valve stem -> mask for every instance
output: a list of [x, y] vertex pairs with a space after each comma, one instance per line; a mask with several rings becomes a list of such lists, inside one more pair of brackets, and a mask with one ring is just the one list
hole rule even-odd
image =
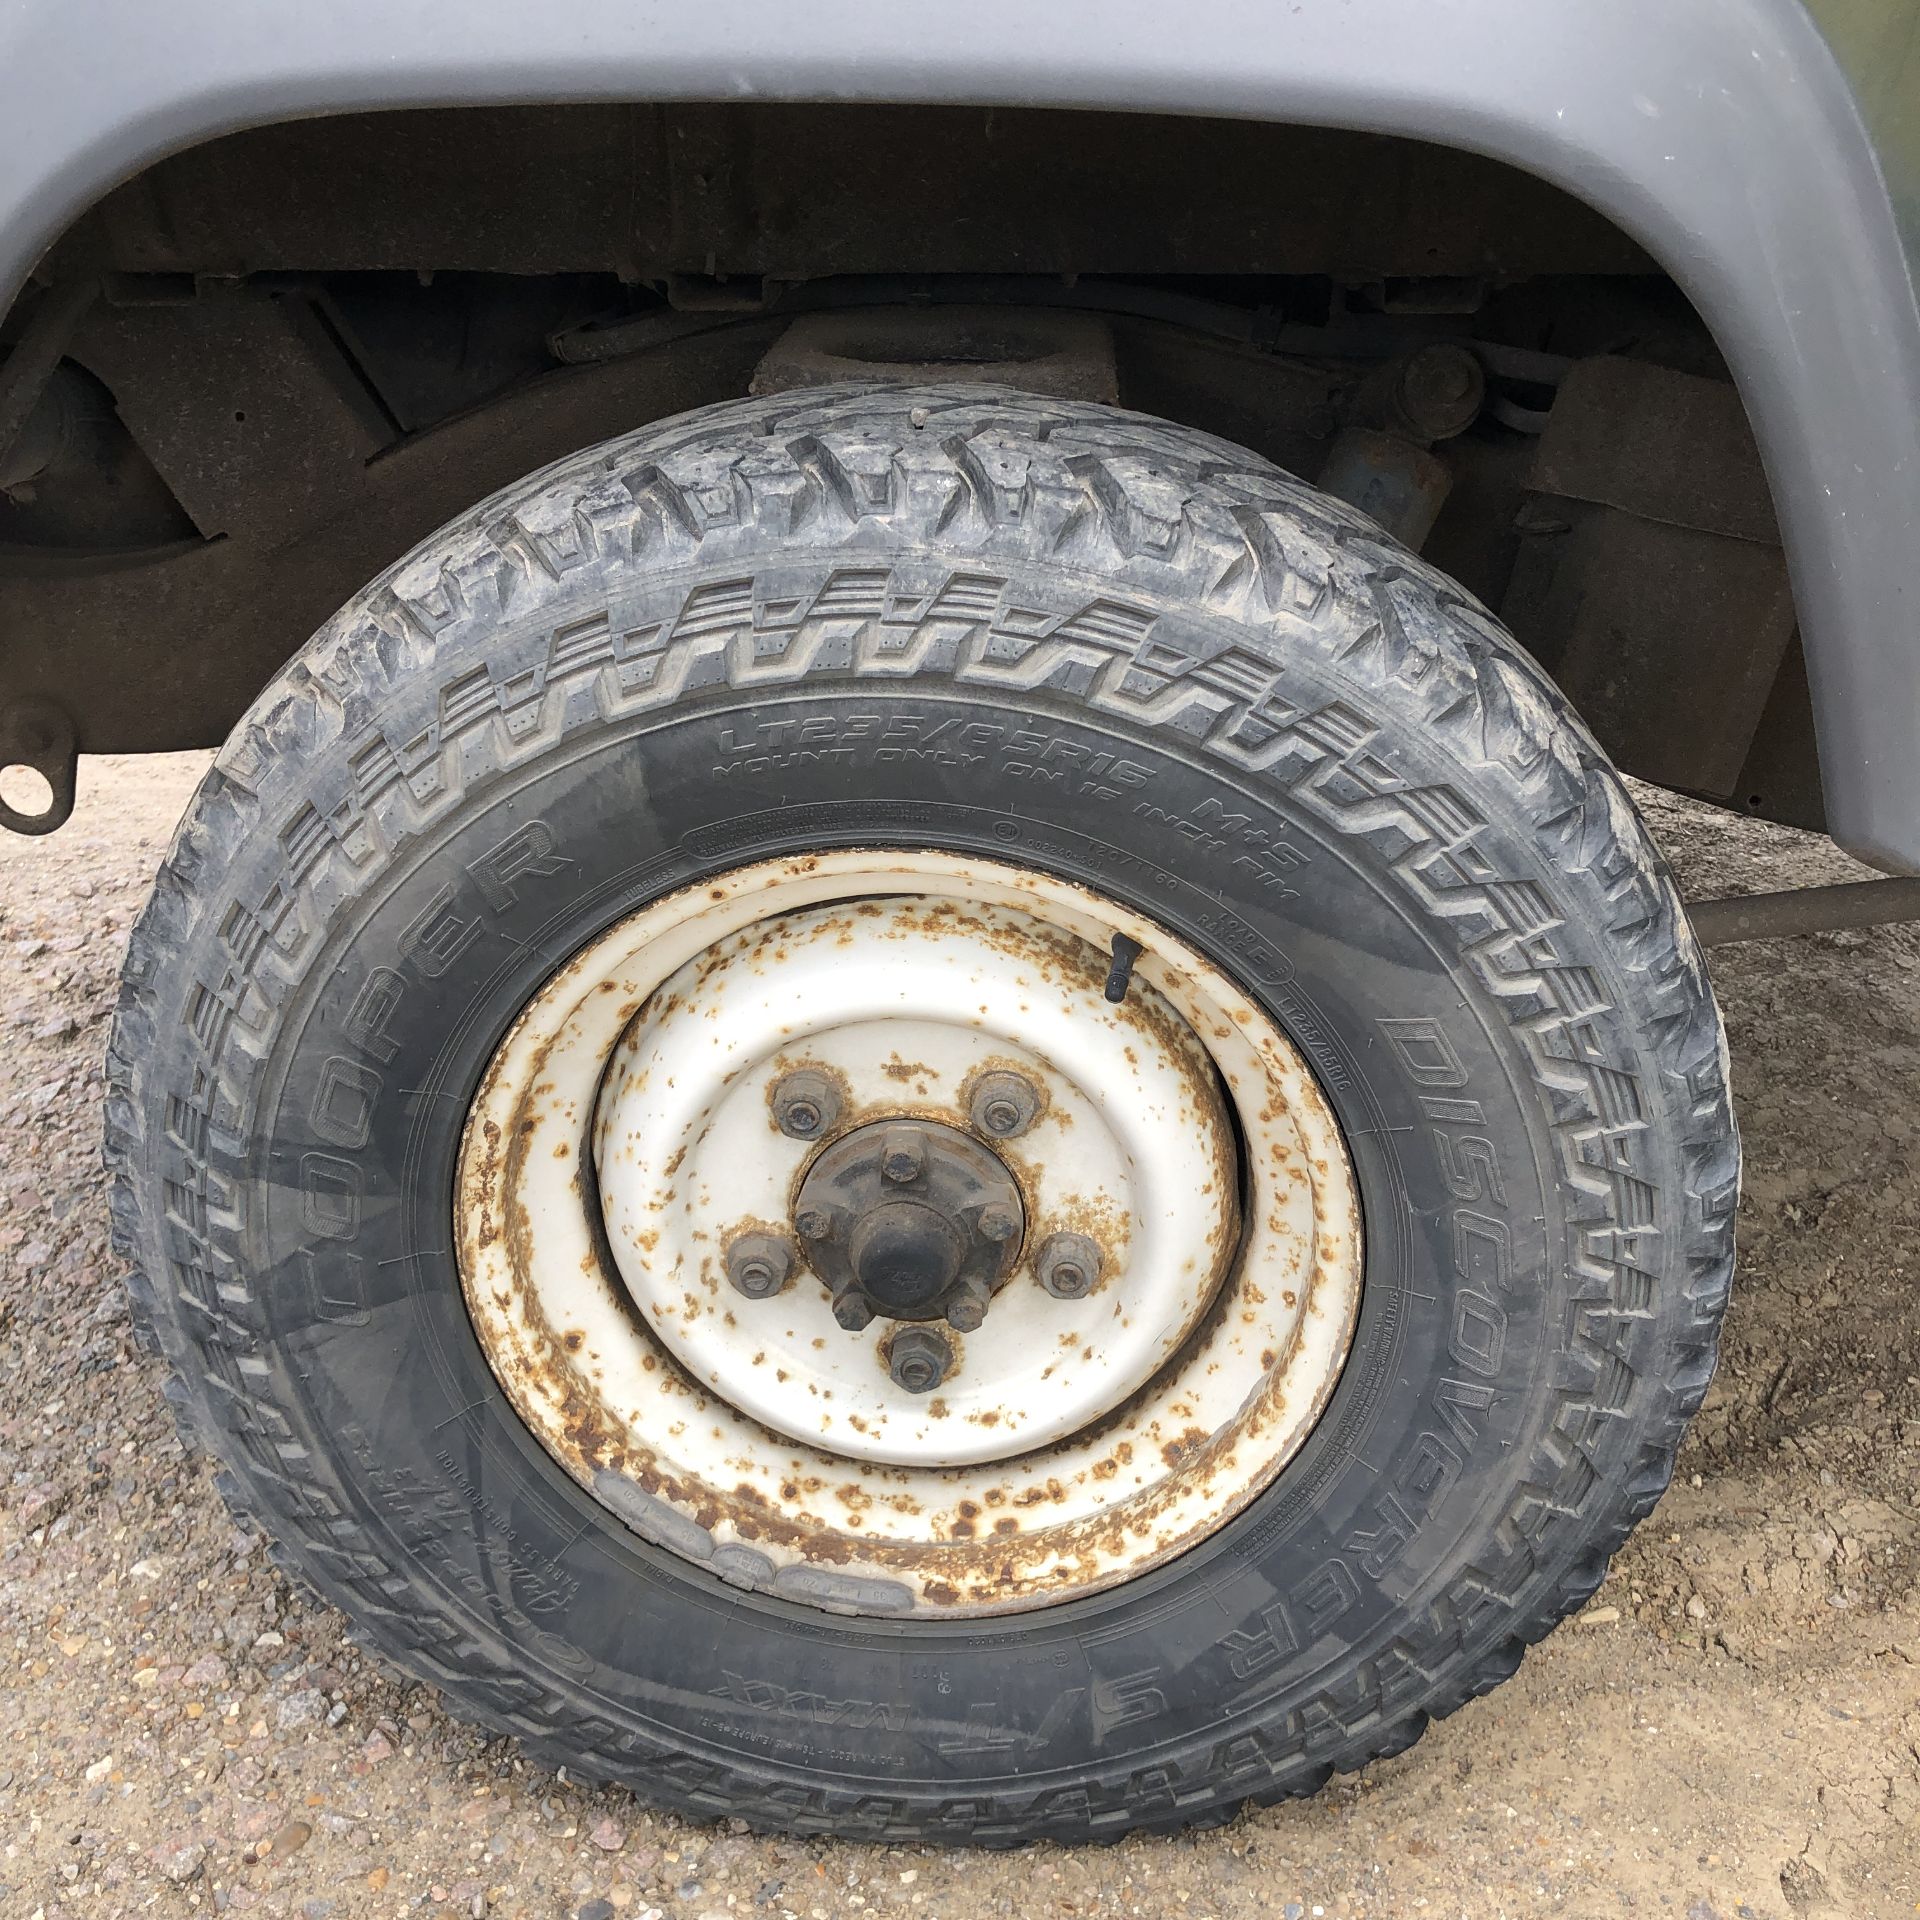
[[1117, 931], [1113, 936], [1111, 946], [1111, 965], [1104, 985], [1104, 998], [1108, 1003], [1119, 1004], [1124, 1001], [1130, 985], [1134, 963], [1143, 950], [1142, 944]]

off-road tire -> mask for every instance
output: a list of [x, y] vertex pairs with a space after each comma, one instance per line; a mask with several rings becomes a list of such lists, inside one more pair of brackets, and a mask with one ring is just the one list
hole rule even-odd
[[[230, 1495], [384, 1656], [538, 1755], [693, 1810], [795, 1829], [1007, 1843], [1215, 1820], [1407, 1747], [1430, 1720], [1489, 1688], [1600, 1581], [1609, 1554], [1659, 1496], [1710, 1373], [1731, 1270], [1738, 1165], [1720, 1021], [1679, 900], [1615, 773], [1542, 674], [1482, 608], [1355, 513], [1232, 445], [1133, 414], [977, 390], [831, 390], [721, 406], [667, 421], [564, 460], [472, 509], [355, 597], [274, 680], [233, 734], [185, 818], [132, 939], [108, 1065], [114, 1228], [185, 1423], [227, 1464]], [[688, 878], [803, 846], [914, 840], [1040, 864], [1126, 899], [1233, 969], [1311, 1058], [1349, 1136], [1367, 1216], [1368, 1276], [1353, 1352], [1319, 1428], [1272, 1488], [1201, 1548], [1106, 1595], [974, 1625], [836, 1618], [721, 1583], [630, 1534], [559, 1471], [518, 1423], [475, 1344], [445, 1238], [459, 1122], [491, 1048], [540, 980], [604, 924]], [[543, 859], [487, 862], [535, 820]]]

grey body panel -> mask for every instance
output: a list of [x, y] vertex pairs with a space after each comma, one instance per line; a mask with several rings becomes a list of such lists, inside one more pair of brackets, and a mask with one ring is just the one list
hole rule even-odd
[[0, 306], [13, 296], [37, 257], [98, 195], [164, 153], [248, 124], [349, 109], [513, 102], [767, 98], [1071, 106], [1184, 111], [1397, 132], [1488, 153], [1556, 182], [1614, 218], [1672, 273], [1713, 327], [1753, 419], [1779, 510], [1807, 652], [1830, 825], [1837, 840], [1880, 865], [1920, 869], [1920, 610], [1909, 582], [1920, 489], [1920, 313], [1888, 190], [1847, 82], [1800, 0], [1301, 0], [1194, 0], [1174, 13], [1136, 1], [978, 0], [963, 9], [874, 0], [575, 0], [559, 9], [512, 0], [328, 0], [298, 7], [219, 0], [12, 0], [0, 14]]

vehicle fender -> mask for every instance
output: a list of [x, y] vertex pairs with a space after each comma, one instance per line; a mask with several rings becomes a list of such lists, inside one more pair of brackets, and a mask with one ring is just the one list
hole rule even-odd
[[1920, 654], [1911, 553], [1920, 483], [1920, 318], [1897, 212], [1853, 87], [1801, 0], [1298, 0], [1191, 0], [1176, 13], [1134, 0], [1099, 5], [983, 0], [964, 8], [903, 7], [894, 0], [575, 1], [558, 11], [513, 0], [320, 0], [298, 7], [197, 0], [134, 8], [119, 0], [16, 0], [0, 13], [0, 307], [12, 298], [43, 251], [104, 192], [167, 153], [244, 126], [352, 110], [488, 103], [769, 99], [963, 103], [1200, 113], [1398, 133], [1489, 154], [1556, 183], [1611, 217], [1670, 272], [1712, 327], [1752, 417], [1776, 502], [1808, 661], [1828, 819], [1840, 843], [1884, 867], [1920, 868]]

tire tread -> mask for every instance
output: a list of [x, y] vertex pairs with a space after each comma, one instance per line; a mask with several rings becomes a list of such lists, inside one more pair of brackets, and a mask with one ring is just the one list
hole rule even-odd
[[[1210, 436], [1120, 412], [979, 391], [829, 389], [706, 409], [569, 458], [479, 504], [359, 593], [261, 693], [223, 750], [179, 829], [131, 940], [108, 1056], [105, 1139], [113, 1230], [141, 1335], [173, 1369], [166, 1393], [186, 1438], [220, 1456], [229, 1504], [273, 1536], [287, 1570], [352, 1612], [367, 1644], [457, 1699], [463, 1712], [556, 1764], [629, 1782], [694, 1812], [737, 1815], [756, 1828], [1015, 1843], [1090, 1840], [1218, 1822], [1247, 1800], [1269, 1805], [1412, 1745], [1426, 1726], [1507, 1679], [1525, 1651], [1598, 1587], [1613, 1552], [1665, 1490], [1684, 1428], [1707, 1388], [1731, 1278], [1738, 1161], [1720, 1020], [1679, 897], [1620, 780], [1560, 694], [1483, 607], [1352, 509]], [[316, 915], [344, 896], [365, 843], [399, 847], [470, 785], [515, 765], [574, 728], [696, 691], [705, 675], [752, 676], [757, 666], [687, 639], [585, 666], [541, 616], [583, 568], [689, 566], [747, 552], [757, 532], [844, 550], [848, 569], [875, 565], [874, 532], [982, 554], [1015, 548], [1245, 621], [1267, 650], [1176, 658], [1124, 637], [1124, 589], [1090, 593], [1089, 611], [1010, 663], [979, 657], [974, 665], [1208, 744], [1260, 735], [1258, 687], [1284, 648], [1311, 648], [1445, 745], [1460, 767], [1501, 782], [1560, 868], [1584, 879], [1615, 967], [1637, 982], [1684, 1173], [1684, 1310], [1671, 1314], [1664, 1370], [1647, 1381], [1632, 1472], [1592, 1496], [1581, 1551], [1546, 1595], [1442, 1674], [1423, 1707], [1265, 1781], [1199, 1777], [1167, 1808], [1103, 1810], [1011, 1793], [988, 1819], [973, 1796], [963, 1834], [924, 1804], [905, 1822], [845, 1791], [799, 1804], [759, 1774], [663, 1761], [645, 1771], [514, 1667], [509, 1647], [447, 1636], [404, 1567], [384, 1566], [331, 1498], [268, 1391], [231, 1363], [253, 1326], [243, 1284], [229, 1276], [219, 1309], [175, 1284], [179, 1228], [156, 1203], [170, 982], [238, 944], [227, 881], [246, 850], [270, 835]], [[251, 1024], [232, 1017], [214, 1049], [221, 1081], [199, 1123], [235, 1125], [272, 1024], [271, 993]], [[1426, 901], [1475, 950], [1473, 899], [1434, 889]], [[479, 656], [467, 637], [506, 617], [516, 644]], [[1496, 982], [1520, 1004], [1538, 989], [1517, 973]], [[940, 670], [937, 635], [910, 664]], [[206, 1192], [200, 1205], [232, 1208], [238, 1196]]]

